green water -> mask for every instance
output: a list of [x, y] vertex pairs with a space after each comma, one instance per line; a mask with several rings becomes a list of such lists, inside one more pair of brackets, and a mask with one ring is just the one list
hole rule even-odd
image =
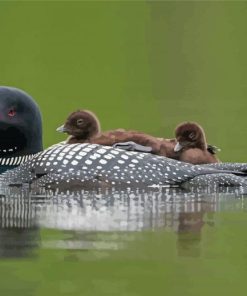
[[[236, 2], [136, 1], [62, 1], [0, 1], [0, 84], [14, 86], [24, 89], [34, 97], [43, 111], [44, 143], [46, 147], [65, 138], [54, 131], [71, 111], [81, 108], [93, 110], [99, 116], [103, 130], [121, 127], [139, 129], [159, 136], [172, 137], [174, 128], [180, 122], [186, 120], [197, 120], [205, 129], [209, 142], [222, 148], [219, 157], [225, 161], [246, 161], [246, 118], [247, 38], [247, 2]], [[149, 295], [213, 295], [218, 294], [231, 295], [245, 292], [247, 271], [246, 202], [239, 194], [230, 198], [226, 195], [223, 203], [212, 201], [209, 197], [204, 203], [210, 207], [197, 211], [192, 207], [189, 213], [200, 212], [199, 216], [182, 217], [184, 210], [179, 210], [182, 219], [199, 221], [198, 228], [188, 227], [186, 231], [180, 232], [176, 225], [170, 226], [172, 220], [164, 218], [166, 212], [172, 217], [176, 212], [176, 207], [162, 212], [156, 225], [149, 224], [132, 231], [107, 230], [97, 229], [97, 225], [105, 225], [106, 220], [99, 221], [94, 230], [86, 230], [82, 220], [79, 230], [75, 221], [86, 215], [83, 211], [76, 214], [71, 210], [62, 211], [68, 224], [62, 224], [63, 218], [59, 216], [51, 227], [46, 205], [42, 204], [37, 207], [47, 214], [42, 222], [21, 226], [1, 226], [1, 241], [6, 243], [7, 247], [1, 249], [0, 271], [0, 295], [126, 295], [130, 296]], [[61, 242], [72, 241], [83, 242], [88, 234], [85, 241], [112, 242], [115, 247], [97, 248], [61, 245]], [[12, 214], [9, 202], [1, 202], [6, 210], [1, 213], [2, 224]], [[127, 226], [131, 225], [130, 220], [123, 217], [118, 219]], [[94, 213], [95, 217], [102, 217], [101, 205]], [[18, 249], [24, 250], [21, 257], [17, 260]], [[133, 211], [131, 204], [127, 209], [128, 214]], [[26, 249], [19, 245], [19, 236]], [[142, 218], [138, 218], [136, 224], [141, 223]], [[152, 216], [153, 211], [146, 210]], [[169, 200], [164, 204], [169, 207]]]
[[247, 244], [246, 234], [247, 210], [246, 198], [236, 191], [215, 194], [201, 193], [187, 193], [169, 189], [132, 192], [117, 191], [105, 193], [87, 192], [58, 195], [52, 198], [48, 192], [42, 198], [40, 193], [27, 191], [10, 189], [7, 193], [1, 190], [0, 218], [0, 268], [1, 272], [0, 287], [1, 295], [149, 295], [153, 293], [160, 296], [166, 293], [170, 295], [209, 295], [222, 294], [227, 295], [240, 294], [245, 291]]

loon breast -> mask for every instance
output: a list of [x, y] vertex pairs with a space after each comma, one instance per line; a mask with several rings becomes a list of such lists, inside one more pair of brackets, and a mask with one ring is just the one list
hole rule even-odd
[[234, 176], [227, 171], [206, 166], [193, 165], [162, 157], [150, 154], [126, 151], [107, 146], [103, 146], [95, 144], [57, 144], [38, 154], [17, 168], [2, 175], [0, 180], [8, 180], [9, 183], [16, 182], [31, 182], [38, 177], [43, 176], [44, 183], [48, 183], [71, 182], [75, 181], [83, 182], [91, 180], [93, 182], [101, 181], [110, 185], [123, 184], [139, 186], [162, 185], [179, 185], [191, 180], [199, 177], [204, 178], [209, 183], [216, 179], [221, 185], [236, 185], [247, 186], [247, 183], [243, 177]]

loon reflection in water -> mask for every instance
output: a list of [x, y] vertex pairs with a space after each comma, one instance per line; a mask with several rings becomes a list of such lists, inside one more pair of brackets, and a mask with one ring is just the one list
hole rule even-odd
[[[177, 247], [178, 255], [185, 256], [197, 256], [200, 252], [199, 244], [201, 237], [201, 232], [204, 225], [214, 226], [213, 214], [227, 207], [227, 210], [240, 210], [246, 207], [244, 196], [240, 190], [235, 188], [223, 188], [217, 193], [212, 193], [196, 189], [194, 193], [176, 188], [151, 188], [131, 190], [125, 190], [113, 188], [93, 191], [78, 191], [65, 194], [55, 194], [50, 190], [46, 190], [39, 188], [35, 191], [25, 188], [1, 188], [0, 211], [0, 257], [16, 257], [32, 255], [37, 247], [56, 249], [60, 248], [71, 249], [102, 249], [109, 250], [113, 249], [126, 248], [129, 240], [135, 239], [131, 232], [156, 231], [160, 229], [177, 233]], [[40, 240], [40, 229], [53, 229], [70, 231], [70, 239], [50, 240]]]

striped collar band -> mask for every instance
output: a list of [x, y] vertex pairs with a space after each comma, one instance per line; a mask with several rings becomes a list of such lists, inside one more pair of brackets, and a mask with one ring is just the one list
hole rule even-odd
[[21, 164], [32, 158], [35, 155], [33, 154], [29, 155], [19, 156], [14, 157], [4, 158], [0, 158], [0, 166], [3, 165], [16, 166]]

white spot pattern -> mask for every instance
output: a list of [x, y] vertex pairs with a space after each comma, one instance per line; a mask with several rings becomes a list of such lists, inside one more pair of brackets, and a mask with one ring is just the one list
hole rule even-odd
[[[196, 166], [153, 155], [133, 152], [129, 152], [109, 147], [106, 148], [98, 145], [88, 144], [74, 144], [70, 145], [64, 145], [50, 148], [34, 156], [31, 160], [26, 162], [16, 171], [21, 176], [22, 180], [30, 180], [34, 174], [30, 174], [30, 170], [37, 169], [39, 173], [43, 171], [50, 173], [55, 172], [55, 175], [50, 180], [59, 174], [59, 178], [65, 180], [72, 180], [76, 176], [81, 180], [87, 180], [93, 177], [96, 173], [104, 178], [106, 182], [112, 183], [121, 181], [130, 184], [129, 182], [139, 184], [173, 184], [180, 183], [191, 180], [195, 177], [195, 181], [203, 183], [204, 178], [209, 183], [215, 180], [220, 184], [240, 184], [247, 187], [247, 182], [244, 178], [238, 177], [228, 174], [213, 174], [216, 169], [205, 166]], [[14, 161], [8, 160], [4, 160], [5, 163], [14, 163]], [[14, 174], [16, 170], [12, 170], [10, 174]]]

